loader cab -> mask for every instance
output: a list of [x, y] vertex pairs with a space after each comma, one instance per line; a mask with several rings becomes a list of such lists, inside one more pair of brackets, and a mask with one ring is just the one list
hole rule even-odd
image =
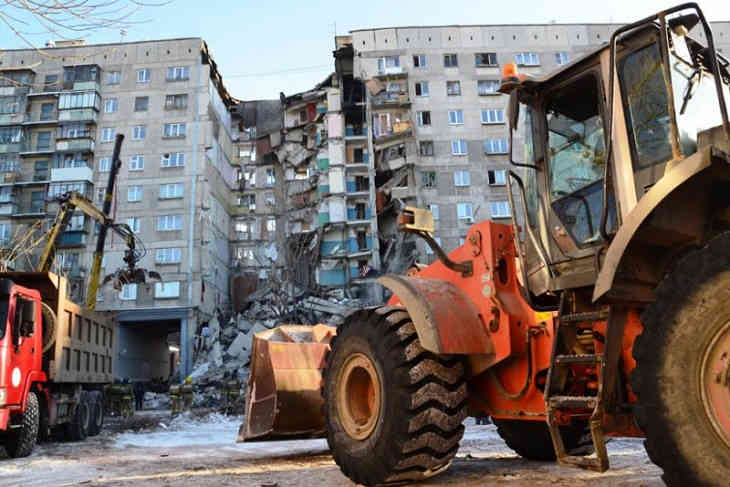
[[[698, 151], [700, 133], [724, 124], [720, 98], [728, 99], [728, 62], [719, 56], [720, 84], [716, 83], [712, 67], [713, 58], [707, 48], [686, 34], [700, 22], [697, 15], [676, 12], [673, 16], [666, 14], [631, 25], [617, 33], [610, 44], [541, 79], [520, 78], [514, 66], [505, 66], [501, 91], [510, 94], [511, 159], [515, 167], [510, 173], [510, 191], [522, 253], [523, 276], [533, 297], [549, 297], [567, 289], [590, 286], [596, 282], [606, 250], [623, 222], [651, 188], [678, 164]], [[616, 71], [611, 81], [611, 65]]]

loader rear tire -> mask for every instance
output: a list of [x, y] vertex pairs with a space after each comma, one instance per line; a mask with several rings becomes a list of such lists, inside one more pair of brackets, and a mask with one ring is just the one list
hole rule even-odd
[[[546, 423], [542, 421], [516, 420], [502, 420], [493, 418], [493, 422], [497, 427], [497, 432], [509, 448], [525, 459], [537, 461], [556, 461], [556, 456], [549, 430]], [[561, 428], [562, 437], [566, 451], [570, 454], [577, 454], [580, 447], [580, 454], [588, 454], [592, 449], [588, 426], [584, 424], [576, 424], [569, 427]]]
[[325, 369], [323, 390], [328, 443], [335, 460], [345, 475], [355, 482], [369, 486], [398, 481], [419, 481], [445, 470], [455, 455], [464, 432], [463, 421], [467, 415], [467, 389], [464, 377], [464, 365], [460, 357], [436, 355], [423, 349], [411, 319], [403, 308], [385, 307], [374, 310], [364, 310], [348, 318], [332, 342]]
[[6, 438], [4, 446], [9, 457], [14, 458], [28, 457], [31, 454], [37, 441], [40, 415], [40, 408], [38, 399], [34, 392], [29, 392], [27, 399], [26, 410], [22, 415], [20, 427], [11, 429]]
[[640, 400], [635, 409], [637, 421], [646, 435], [645, 447], [651, 460], [663, 469], [663, 480], [670, 487], [693, 485], [726, 486], [730, 475], [730, 422], [726, 413], [730, 408], [730, 232], [712, 239], [706, 247], [687, 254], [665, 278], [656, 290], [656, 300], [642, 314], [643, 333], [635, 340], [633, 353], [637, 366], [631, 376], [631, 388]]

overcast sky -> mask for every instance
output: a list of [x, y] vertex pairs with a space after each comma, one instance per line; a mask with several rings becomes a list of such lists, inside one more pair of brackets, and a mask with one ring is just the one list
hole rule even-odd
[[[367, 2], [335, 1], [271, 0], [267, 1], [233, 0], [173, 0], [170, 4], [159, 7], [146, 7], [136, 18], [147, 21], [128, 28], [124, 40], [131, 41], [200, 36], [206, 41], [220, 69], [227, 87], [234, 97], [244, 99], [277, 98], [280, 90], [288, 94], [304, 91], [323, 79], [333, 68], [334, 33], [347, 34], [351, 29], [411, 25], [537, 23], [626, 22], [636, 20], [679, 2], [652, 0], [523, 0], [510, 2], [477, 0], [371, 0]], [[699, 1], [709, 20], [730, 20], [730, 0]], [[22, 48], [28, 46], [4, 26], [0, 25], [0, 48]], [[95, 33], [86, 40], [91, 43], [120, 41], [119, 28]], [[52, 36], [43, 34], [30, 38], [40, 47]]]

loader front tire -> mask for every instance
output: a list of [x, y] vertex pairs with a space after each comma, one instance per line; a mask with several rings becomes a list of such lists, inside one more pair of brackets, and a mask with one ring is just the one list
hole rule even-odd
[[730, 232], [715, 238], [705, 247], [686, 255], [666, 277], [656, 290], [656, 300], [642, 314], [643, 333], [635, 341], [633, 352], [637, 365], [631, 377], [631, 385], [639, 400], [635, 409], [637, 421], [646, 435], [645, 447], [651, 460], [663, 469], [663, 480], [670, 487], [695, 485], [710, 486], [726, 486], [730, 475], [730, 332]]
[[345, 475], [355, 482], [369, 486], [398, 481], [419, 481], [445, 470], [455, 455], [464, 430], [462, 423], [467, 415], [467, 391], [464, 375], [464, 365], [460, 357], [435, 355], [421, 347], [414, 325], [403, 308], [384, 307], [359, 312], [347, 319], [332, 342], [325, 369], [323, 390], [328, 443], [335, 460]]

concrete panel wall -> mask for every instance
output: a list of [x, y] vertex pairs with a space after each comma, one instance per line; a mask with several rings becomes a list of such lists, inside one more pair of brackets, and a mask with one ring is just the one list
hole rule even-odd
[[127, 326], [121, 323], [118, 329], [118, 343], [115, 376], [120, 379], [128, 378], [132, 381], [139, 380], [149, 380], [155, 377], [167, 378], [169, 374], [169, 348], [167, 342], [167, 328], [151, 324], [147, 327]]

